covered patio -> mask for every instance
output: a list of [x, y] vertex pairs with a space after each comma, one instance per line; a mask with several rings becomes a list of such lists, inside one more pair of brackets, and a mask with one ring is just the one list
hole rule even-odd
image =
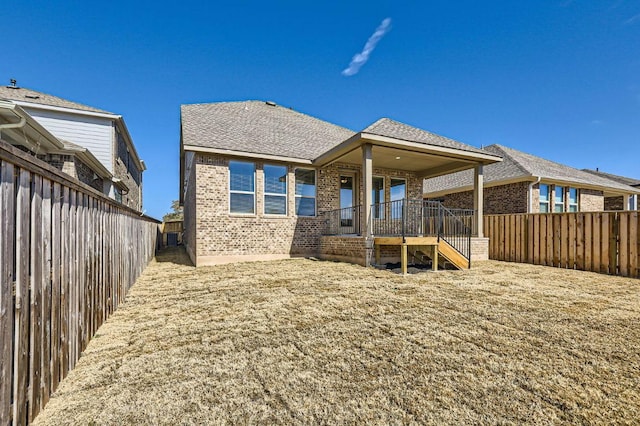
[[[358, 170], [352, 177], [340, 174], [340, 208], [321, 211], [320, 215], [326, 219], [322, 246], [331, 246], [331, 238], [338, 239], [344, 248], [345, 256], [364, 265], [381, 262], [385, 255], [385, 246], [399, 247], [402, 266], [404, 273], [410, 256], [425, 256], [431, 259], [433, 265], [436, 269], [438, 254], [443, 255], [458, 268], [469, 267], [473, 256], [472, 239], [483, 240], [482, 217], [483, 213], [483, 169], [485, 165], [501, 161], [500, 157], [482, 151], [476, 148], [388, 119], [382, 119], [337, 146], [314, 161], [321, 168], [336, 165]], [[448, 209], [437, 202], [422, 200], [421, 193], [410, 196], [409, 191], [396, 182], [396, 189], [392, 178], [389, 192], [379, 186], [374, 175], [374, 170], [388, 170], [409, 173], [421, 183], [423, 179], [439, 176], [469, 169], [474, 169], [474, 210]], [[348, 181], [351, 179], [360, 180], [359, 191]], [[355, 256], [345, 253], [357, 247]], [[356, 238], [347, 244], [345, 238]], [[341, 257], [337, 251], [332, 250], [336, 257]]]

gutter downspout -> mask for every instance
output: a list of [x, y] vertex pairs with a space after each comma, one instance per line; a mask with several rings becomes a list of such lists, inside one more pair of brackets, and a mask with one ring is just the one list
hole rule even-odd
[[528, 212], [526, 213], [532, 213], [533, 207], [533, 195], [532, 190], [533, 192], [533, 186], [541, 182], [541, 178], [542, 177], [538, 176], [536, 181], [534, 181], [529, 184], [528, 193], [529, 202], [528, 205]]
[[22, 116], [20, 116], [20, 121], [16, 123], [14, 123], [0, 124], [0, 130], [6, 129], [19, 128], [23, 127], [26, 123], [26, 118]]

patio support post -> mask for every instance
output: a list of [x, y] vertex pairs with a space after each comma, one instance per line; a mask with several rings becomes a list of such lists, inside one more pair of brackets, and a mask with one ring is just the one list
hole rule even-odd
[[371, 222], [372, 187], [373, 172], [372, 169], [372, 146], [369, 142], [362, 145], [362, 174], [361, 172], [363, 183], [363, 204], [361, 208], [364, 210], [362, 217], [364, 224], [360, 224], [362, 234], [365, 238], [365, 266], [370, 266], [374, 250], [374, 242], [372, 237]]
[[624, 194], [623, 197], [623, 210], [626, 211], [630, 210], [630, 208], [631, 194]]
[[363, 191], [363, 205], [364, 213], [363, 217], [364, 223], [364, 230], [363, 235], [367, 238], [371, 238], [371, 215], [372, 193], [372, 144], [363, 144], [362, 147], [363, 160], [362, 167]]
[[483, 183], [484, 179], [483, 174], [483, 165], [479, 164], [475, 167], [474, 174], [474, 205], [476, 225], [477, 237], [482, 238], [484, 237], [483, 232]]

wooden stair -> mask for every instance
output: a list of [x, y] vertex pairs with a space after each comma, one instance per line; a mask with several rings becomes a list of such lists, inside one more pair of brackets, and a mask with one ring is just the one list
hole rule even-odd
[[443, 257], [458, 269], [466, 269], [470, 268], [470, 261], [467, 259], [459, 252], [455, 249], [448, 243], [441, 239], [438, 243], [438, 249], [439, 255]]

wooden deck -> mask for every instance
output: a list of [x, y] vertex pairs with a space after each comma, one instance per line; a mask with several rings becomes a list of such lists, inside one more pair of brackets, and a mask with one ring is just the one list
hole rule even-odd
[[401, 246], [401, 267], [403, 275], [407, 274], [408, 255], [410, 248], [416, 253], [421, 256], [428, 257], [432, 262], [432, 270], [436, 271], [438, 268], [438, 260], [440, 255], [459, 269], [465, 269], [470, 267], [470, 262], [456, 250], [445, 241], [436, 237], [432, 236], [428, 237], [391, 237], [374, 237], [375, 259], [376, 263], [380, 263], [380, 251], [381, 246]]

